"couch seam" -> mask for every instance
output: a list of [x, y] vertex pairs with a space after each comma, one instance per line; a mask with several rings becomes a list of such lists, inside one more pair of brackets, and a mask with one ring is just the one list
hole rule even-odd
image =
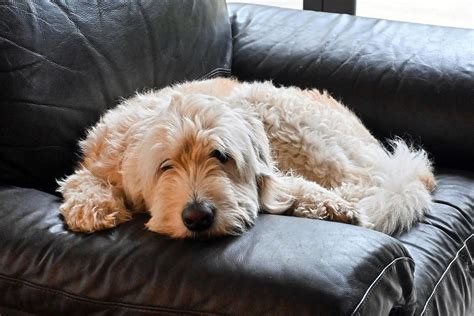
[[214, 68], [214, 69], [205, 74], [200, 77], [199, 76], [199, 80], [202, 80], [207, 79], [217, 74], [222, 73], [229, 74], [231, 73], [231, 69], [229, 68], [217, 67], [219, 68]]
[[100, 300], [69, 293], [58, 289], [50, 288], [28, 281], [18, 278], [5, 275], [0, 273], [0, 280], [2, 279], [7, 282], [19, 284], [30, 288], [34, 290], [46, 292], [54, 295], [58, 295], [74, 301], [80, 301], [91, 304], [103, 306], [123, 308], [131, 310], [150, 312], [164, 312], [178, 314], [186, 313], [200, 315], [225, 315], [223, 314], [193, 310], [183, 309], [176, 309], [171, 307], [159, 306], [150, 306], [127, 303]]
[[460, 252], [465, 248], [467, 248], [467, 241], [472, 238], [474, 234], [471, 234], [469, 237], [464, 240], [463, 245], [456, 253], [455, 257], [450, 261], [449, 265], [448, 265], [438, 281], [433, 288], [433, 290], [431, 294], [428, 298], [424, 305], [424, 309], [420, 312], [420, 316], [427, 312], [426, 311], [428, 306], [432, 301], [432, 299], [438, 287], [444, 279], [450, 269], [452, 265], [459, 257]]
[[397, 263], [402, 260], [406, 260], [408, 262], [412, 262], [410, 263], [415, 264], [413, 259], [409, 257], [403, 256], [405, 257], [399, 257], [393, 260], [388, 264], [382, 270], [378, 275], [376, 278], [370, 285], [367, 289], [359, 303], [355, 308], [351, 315], [355, 315], [358, 311], [363, 305], [370, 296], [372, 291], [376, 286], [382, 278], [385, 272], [392, 267]]

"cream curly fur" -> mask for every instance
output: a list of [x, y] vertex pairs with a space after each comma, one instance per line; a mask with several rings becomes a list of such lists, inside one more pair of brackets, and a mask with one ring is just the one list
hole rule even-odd
[[[408, 229], [421, 218], [431, 203], [430, 192], [435, 185], [431, 164], [424, 151], [412, 149], [401, 140], [394, 140], [391, 152], [384, 148], [370, 133], [352, 112], [325, 93], [314, 90], [302, 90], [294, 87], [278, 88], [269, 83], [241, 83], [235, 80], [218, 78], [210, 80], [189, 82], [153, 92], [139, 94], [106, 113], [80, 144], [83, 152], [83, 160], [75, 173], [59, 183], [64, 202], [60, 209], [69, 228], [74, 231], [91, 232], [115, 226], [131, 218], [133, 212], [149, 211], [152, 217], [146, 225], [150, 230], [177, 238], [239, 234], [252, 225], [259, 211], [358, 224], [391, 234]], [[186, 204], [194, 200], [208, 201], [217, 207], [213, 225], [204, 232], [190, 232], [183, 223], [181, 215]], [[229, 155], [230, 160], [224, 164], [209, 154], [216, 149]]]

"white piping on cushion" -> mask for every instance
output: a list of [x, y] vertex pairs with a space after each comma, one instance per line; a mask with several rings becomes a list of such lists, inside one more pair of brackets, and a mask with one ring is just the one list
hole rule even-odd
[[422, 311], [421, 310], [420, 316], [421, 316], [425, 313], [428, 306], [439, 285], [444, 279], [444, 278], [451, 266], [457, 259], [458, 258], [460, 253], [463, 249], [467, 247], [467, 241], [474, 236], [474, 234], [471, 234], [463, 243], [463, 247], [462, 247], [457, 251], [456, 255], [449, 264], [434, 287], [432, 292], [428, 299], [427, 300]]
[[359, 303], [354, 310], [351, 315], [355, 315], [360, 307], [362, 306], [365, 300], [368, 296], [372, 289], [373, 288], [374, 288], [385, 272], [397, 262], [401, 260], [406, 260], [411, 261], [414, 263], [413, 259], [409, 257], [400, 257], [395, 259], [391, 262], [381, 271], [377, 277], [371, 284], [366, 291], [364, 295]]

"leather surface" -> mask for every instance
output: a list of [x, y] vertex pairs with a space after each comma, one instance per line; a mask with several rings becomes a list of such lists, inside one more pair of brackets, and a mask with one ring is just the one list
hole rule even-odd
[[[272, 215], [262, 215], [256, 226], [243, 236], [209, 241], [171, 240], [144, 229], [145, 216], [141, 216], [115, 229], [89, 235], [73, 233], [66, 230], [58, 214], [59, 198], [37, 190], [7, 186], [0, 190], [0, 274], [0, 305], [36, 313], [90, 314], [106, 311], [113, 315], [124, 313], [136, 314], [155, 313], [198, 313], [248, 315], [284, 315], [290, 312], [300, 315], [326, 314], [349, 315], [362, 299], [368, 287], [384, 268], [398, 258], [396, 266], [383, 276], [381, 286], [375, 287], [374, 292], [366, 304], [370, 306], [373, 298], [385, 297], [378, 307], [389, 311], [393, 305], [413, 304], [413, 264], [401, 244], [387, 235], [353, 226], [336, 223]], [[384, 289], [389, 289], [394, 295], [388, 296]]]
[[474, 170], [474, 53], [474, 30], [461, 29], [405, 23], [318, 12], [301, 11], [262, 6], [233, 4], [229, 6], [232, 24], [233, 40], [233, 74], [242, 80], [271, 80], [278, 84], [325, 89], [354, 110], [375, 135], [382, 139], [387, 137], [400, 136], [422, 145], [432, 154], [438, 166], [450, 166], [456, 168]]
[[[83, 2], [9, 2], [0, 7], [0, 181], [9, 185], [0, 186], [0, 313], [19, 311], [45, 315], [58, 314], [224, 314], [373, 315], [374, 310], [386, 314], [473, 315], [473, 223], [474, 175], [465, 171], [448, 170], [439, 172], [435, 204], [425, 221], [397, 239], [376, 232], [342, 224], [280, 216], [262, 215], [253, 229], [243, 236], [210, 241], [170, 240], [143, 229], [146, 216], [140, 216], [118, 228], [90, 235], [67, 232], [58, 213], [59, 197], [38, 190], [22, 188], [13, 185], [32, 186], [43, 189], [55, 187], [54, 180], [73, 167], [75, 142], [103, 111], [136, 90], [167, 85], [177, 81], [228, 73], [232, 53], [229, 22], [224, 1], [203, 1], [198, 4], [185, 0], [87, 4]], [[274, 77], [278, 83], [324, 88], [344, 99], [379, 136], [408, 133], [417, 141], [423, 142], [436, 157], [438, 165], [451, 165], [471, 169], [473, 124], [472, 45], [468, 46], [472, 31], [389, 22], [335, 15], [250, 6], [232, 6], [234, 74], [248, 80]]]
[[427, 215], [425, 221], [399, 238], [416, 262], [415, 275], [416, 293], [418, 302], [417, 315], [473, 315], [474, 309], [474, 220], [474, 173], [446, 171], [437, 177], [438, 187], [434, 194], [434, 198], [436, 205], [435, 209]]
[[160, 88], [175, 82], [228, 73], [230, 69], [231, 49], [231, 39], [229, 22], [225, 1], [204, 1], [198, 5], [190, 1], [101, 1], [97, 2], [77, 1], [29, 1], [8, 1], [0, 6], [0, 181], [10, 184], [55, 189], [55, 180], [70, 172], [77, 158], [76, 145], [78, 139], [83, 136], [86, 128], [92, 125], [107, 108], [115, 105], [121, 97], [128, 97], [136, 91], [152, 88]]
[[[70, 314], [99, 313], [110, 314], [187, 313], [281, 315], [290, 313], [300, 315], [370, 315], [374, 310], [408, 315], [420, 312], [433, 292], [427, 315], [435, 315], [438, 310], [444, 315], [462, 315], [472, 304], [473, 272], [472, 267], [473, 239], [466, 240], [473, 230], [474, 175], [457, 171], [447, 171], [438, 176], [439, 186], [435, 194], [437, 201], [425, 221], [400, 238], [402, 243], [393, 238], [377, 232], [349, 225], [322, 221], [271, 215], [261, 215], [256, 226], [243, 236], [210, 241], [170, 240], [142, 228], [147, 216], [140, 216], [115, 229], [89, 235], [66, 231], [57, 209], [61, 201], [55, 196], [40, 191], [9, 186], [0, 189], [0, 291], [0, 306], [42, 314], [52, 311]], [[439, 285], [434, 287], [447, 269], [448, 273]], [[469, 245], [456, 257], [464, 242]]]

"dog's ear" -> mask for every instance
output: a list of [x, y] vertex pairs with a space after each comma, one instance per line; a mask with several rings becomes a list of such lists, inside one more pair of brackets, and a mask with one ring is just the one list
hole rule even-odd
[[270, 144], [262, 122], [251, 113], [245, 112], [243, 115], [251, 131], [249, 136], [255, 155], [255, 175], [258, 188], [260, 208], [269, 213], [280, 214], [290, 209], [294, 202], [294, 198], [287, 192], [283, 178], [279, 175], [277, 170], [274, 166], [274, 162], [271, 156]]
[[257, 182], [259, 193], [259, 201], [261, 209], [269, 213], [276, 214], [281, 214], [287, 211], [291, 208], [295, 201], [294, 197], [289, 194], [285, 188], [285, 183], [283, 183], [282, 178], [274, 174], [261, 174], [257, 176]]

